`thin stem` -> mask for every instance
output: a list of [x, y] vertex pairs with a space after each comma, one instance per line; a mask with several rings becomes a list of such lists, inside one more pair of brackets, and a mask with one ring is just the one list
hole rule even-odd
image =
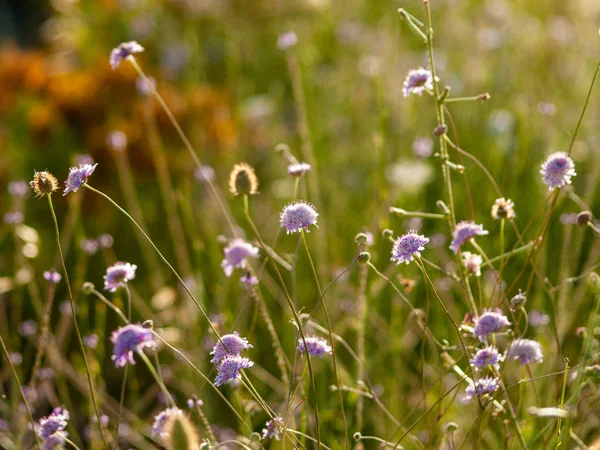
[[56, 241], [64, 275], [65, 282], [67, 286], [73, 323], [86, 370], [87, 379], [90, 391], [91, 400], [92, 402], [105, 448], [110, 448], [102, 425], [102, 423], [100, 412], [98, 407], [96, 395], [92, 379], [91, 371], [87, 357], [86, 350], [77, 321], [76, 308], [73, 297], [72, 291], [60, 241], [60, 235], [58, 223], [54, 209], [51, 195], [47, 195], [48, 202], [54, 224]]
[[[118, 445], [120, 422], [121, 422], [124, 403], [128, 372], [128, 365], [126, 365], [125, 368], [122, 382], [120, 395], [119, 408], [115, 430], [115, 449], [118, 449]], [[127, 309], [128, 313], [127, 322], [129, 323], [131, 320], [131, 293], [129, 288], [126, 284], [125, 288], [127, 296]]]
[[202, 410], [200, 404], [198, 404], [198, 401], [194, 401], [195, 407], [196, 412], [197, 412], [210, 440], [215, 443], [217, 442], [217, 439], [208, 420], [208, 419]]
[[472, 102], [477, 101], [481, 102], [487, 100], [490, 96], [485, 94], [479, 94], [481, 95], [465, 97], [447, 98], [444, 101], [444, 103], [451, 103], [468, 102]]
[[136, 351], [140, 357], [144, 362], [160, 387], [162, 391], [165, 395], [167, 399], [171, 404], [175, 408], [176, 404], [173, 398], [166, 387], [163, 381], [149, 359], [142, 349]]
[[410, 212], [400, 208], [390, 207], [389, 212], [404, 217], [416, 217], [420, 218], [441, 219], [447, 219], [447, 215], [435, 213], [417, 212]]

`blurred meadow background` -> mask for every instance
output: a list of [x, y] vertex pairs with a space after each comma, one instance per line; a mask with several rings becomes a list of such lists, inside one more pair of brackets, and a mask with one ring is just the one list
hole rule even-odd
[[[600, 264], [600, 241], [593, 226], [577, 227], [577, 213], [600, 209], [597, 186], [600, 174], [600, 90], [594, 90], [571, 151], [577, 174], [555, 197], [541, 180], [540, 167], [550, 153], [569, 150], [600, 57], [600, 2], [596, 0], [430, 0], [436, 74], [451, 98], [490, 95], [487, 101], [445, 103], [446, 136], [464, 151], [448, 147], [450, 161], [465, 170], [444, 169], [450, 174], [456, 220], [473, 220], [490, 232], [476, 239], [483, 252], [497, 263], [481, 267], [481, 277], [463, 277], [461, 263], [449, 248], [452, 230], [447, 220], [390, 213], [389, 208], [444, 214], [435, 202], [449, 203], [439, 139], [432, 132], [438, 125], [433, 94], [403, 96], [403, 82], [410, 69], [430, 67], [426, 45], [398, 11], [399, 7], [426, 24], [426, 9], [422, 0], [53, 0], [0, 2], [0, 334], [7, 346], [0, 363], [0, 449], [35, 448], [16, 373], [36, 422], [58, 406], [70, 410], [65, 448], [105, 449], [90, 396], [46, 198], [35, 199], [29, 183], [35, 170], [52, 172], [63, 185], [70, 167], [93, 160], [98, 166], [88, 182], [128, 210], [183, 278], [209, 316], [212, 328], [140, 232], [104, 198], [86, 189], [62, 197], [62, 188], [53, 197], [78, 320], [110, 448], [176, 448], [151, 432], [154, 417], [169, 404], [149, 369], [136, 356], [137, 365], [129, 365], [122, 414], [118, 414], [124, 369], [114, 367], [110, 336], [123, 323], [86, 282], [125, 312], [127, 299], [124, 288], [113, 293], [102, 290], [106, 268], [119, 260], [138, 265], [135, 279], [129, 282], [133, 322], [153, 321], [154, 331], [184, 354], [212, 381], [216, 374], [209, 354], [219, 337], [236, 330], [254, 346], [244, 353], [255, 365], [245, 372], [254, 389], [232, 382], [216, 389], [163, 342], [150, 358], [175, 401], [197, 430], [205, 448], [317, 448], [314, 405], [319, 411], [320, 441], [329, 448], [599, 448], [600, 398], [595, 379], [600, 325], [594, 314], [600, 293], [591, 272]], [[544, 355], [543, 363], [522, 366], [508, 359], [502, 365], [503, 392], [493, 396], [503, 409], [487, 401], [463, 401], [467, 381], [455, 368], [470, 374], [466, 357], [454, 326], [435, 295], [459, 325], [471, 352], [480, 344], [466, 332], [474, 314], [465, 294], [466, 278], [478, 307], [501, 307], [506, 315], [508, 302], [521, 289], [528, 299], [517, 317], [516, 335], [540, 342]], [[336, 379], [332, 355], [312, 359], [315, 397], [303, 355], [296, 351], [297, 330], [277, 272], [279, 271], [299, 314], [310, 314], [319, 303], [319, 293], [301, 236], [280, 231], [280, 214], [285, 205], [298, 198], [312, 202], [319, 214], [317, 227], [305, 236], [331, 319], [339, 383]], [[202, 160], [202, 169], [195, 164], [164, 110], [148, 91], [131, 63], [124, 61], [113, 71], [108, 56], [121, 42], [138, 41], [146, 49], [134, 57], [156, 87]], [[276, 271], [244, 215], [243, 199], [229, 194], [228, 176], [235, 163], [246, 162], [257, 171], [259, 193], [249, 197], [249, 211], [264, 243], [280, 258]], [[260, 284], [249, 287], [240, 282], [244, 270], [235, 270], [229, 278], [221, 267], [224, 249], [236, 233], [261, 250], [250, 262]], [[433, 286], [416, 263], [397, 265], [391, 261], [390, 229], [394, 237], [413, 229], [431, 239], [423, 253]], [[301, 433], [261, 440], [260, 433], [271, 416], [286, 414], [286, 426]], [[510, 198], [515, 203], [516, 219], [501, 221], [493, 219], [489, 211], [498, 197]], [[47, 343], [36, 380], [31, 379], [49, 298], [51, 306]], [[322, 308], [316, 308], [306, 331], [329, 340], [327, 321]], [[290, 155], [313, 166], [300, 178], [287, 175]], [[284, 352], [294, 395], [282, 376], [278, 348]], [[358, 252], [369, 251], [371, 264], [388, 278], [357, 262]], [[234, 228], [227, 223], [207, 179], [231, 215]], [[54, 267], [64, 280], [54, 285], [42, 275]], [[202, 400], [201, 413], [185, 405], [194, 396]], [[368, 243], [354, 241], [358, 233], [370, 233]], [[528, 246], [501, 261], [499, 254]], [[535, 408], [559, 408], [546, 417]], [[509, 340], [499, 337], [499, 349], [506, 350]], [[338, 389], [343, 400], [345, 420], [342, 420]], [[430, 332], [441, 344], [430, 344]]]

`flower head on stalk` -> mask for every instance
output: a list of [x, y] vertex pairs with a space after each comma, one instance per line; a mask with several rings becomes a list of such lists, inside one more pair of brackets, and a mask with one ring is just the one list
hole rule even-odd
[[130, 324], [119, 328], [112, 333], [111, 337], [111, 341], [114, 345], [113, 352], [111, 358], [115, 363], [116, 367], [123, 367], [128, 363], [135, 365], [135, 361], [133, 355], [134, 352], [141, 351], [145, 348], [156, 348], [157, 344], [152, 330], [139, 324]]
[[135, 41], [131, 41], [122, 43], [111, 51], [110, 58], [110, 63], [112, 70], [116, 69], [122, 61], [128, 58], [134, 54], [143, 52], [145, 47], [143, 47]]
[[64, 196], [70, 192], [76, 192], [82, 185], [86, 183], [89, 176], [93, 173], [95, 169], [98, 164], [97, 163], [93, 165], [89, 164], [82, 164], [78, 166], [70, 168], [67, 180], [65, 182], [66, 187], [63, 194]]
[[392, 250], [392, 256], [391, 261], [395, 261], [398, 265], [404, 262], [404, 263], [409, 264], [415, 257], [420, 257], [422, 253], [419, 253], [425, 249], [425, 245], [429, 242], [429, 239], [422, 235], [417, 234], [415, 230], [411, 230], [395, 240]]

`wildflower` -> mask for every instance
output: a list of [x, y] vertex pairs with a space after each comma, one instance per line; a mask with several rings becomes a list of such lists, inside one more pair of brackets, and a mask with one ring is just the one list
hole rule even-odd
[[[317, 356], [321, 359], [324, 354], [332, 354], [332, 348], [327, 342], [324, 338], [316, 336], [305, 336], [306, 345], [307, 349], [310, 356]], [[298, 341], [297, 351], [304, 353], [306, 351], [305, 348], [304, 341], [301, 337]]]
[[156, 89], [156, 82], [155, 78], [151, 77], [146, 77], [146, 79], [140, 77], [136, 79], [136, 89], [140, 95], [146, 96], [151, 94], [154, 89]]
[[483, 261], [482, 256], [468, 252], [462, 252], [462, 261], [463, 265], [467, 270], [470, 275], [474, 275], [477, 277], [481, 277], [481, 265]]
[[35, 193], [37, 197], [41, 197], [45, 195], [50, 195], [58, 190], [58, 181], [55, 176], [50, 173], [46, 171], [39, 172], [35, 171], [33, 179], [29, 184]]
[[80, 243], [80, 248], [89, 256], [91, 256], [97, 253], [99, 247], [98, 242], [94, 239], [83, 239]]
[[242, 239], [234, 239], [224, 249], [224, 258], [221, 264], [226, 276], [229, 277], [235, 268], [246, 268], [247, 258], [257, 258], [260, 250]]
[[276, 417], [269, 421], [265, 423], [265, 427], [262, 431], [262, 438], [263, 440], [268, 438], [273, 439], [280, 440], [280, 433], [284, 423], [282, 417]]
[[8, 354], [13, 365], [18, 366], [23, 362], [23, 358], [21, 354], [17, 352], [12, 352]]
[[567, 153], [563, 152], [556, 152], [548, 156], [548, 157], [541, 167], [540, 173], [543, 175], [543, 182], [548, 186], [550, 191], [562, 187], [566, 184], [571, 184], [571, 177], [576, 175], [574, 163]]
[[311, 170], [311, 166], [308, 164], [303, 162], [301, 163], [297, 163], [288, 165], [287, 171], [290, 176], [295, 178], [303, 176], [304, 174], [310, 170]]
[[491, 214], [492, 218], [496, 220], [503, 219], [507, 219], [511, 220], [515, 218], [516, 214], [514, 211], [514, 203], [511, 199], [498, 198], [492, 207]]
[[298, 41], [297, 35], [293, 31], [289, 31], [282, 34], [278, 37], [277, 45], [280, 50], [286, 50], [296, 45]]
[[47, 368], [40, 368], [38, 374], [39, 379], [42, 380], [50, 380], [55, 378], [55, 373], [53, 369], [51, 368], [45, 367]]
[[203, 183], [213, 181], [216, 175], [214, 170], [211, 166], [207, 165], [203, 165], [194, 170], [194, 177], [199, 183]]
[[91, 334], [83, 337], [82, 339], [85, 345], [92, 349], [96, 348], [99, 342], [99, 337], [94, 333]]
[[285, 206], [280, 216], [281, 227], [285, 228], [288, 234], [299, 232], [303, 230], [309, 232], [308, 228], [311, 224], [317, 226], [317, 220], [318, 214], [315, 209], [310, 203], [302, 201], [292, 203]]
[[247, 339], [240, 337], [237, 331], [233, 333], [222, 336], [215, 346], [210, 354], [214, 355], [210, 362], [217, 363], [224, 359], [226, 356], [240, 356], [241, 351], [252, 348], [254, 347], [250, 344], [249, 344]]
[[97, 237], [97, 241], [100, 247], [103, 248], [110, 248], [113, 246], [114, 242], [114, 238], [109, 234], [102, 234]]
[[76, 192], [82, 185], [86, 183], [88, 178], [94, 171], [97, 165], [84, 164], [69, 169], [69, 174], [67, 179], [65, 182], [66, 187], [63, 195], [65, 195], [72, 191], [72, 192]]
[[512, 311], [514, 311], [519, 308], [523, 306], [526, 302], [527, 298], [526, 299], [526, 294], [519, 290], [518, 294], [515, 295], [510, 301], [510, 306]]
[[470, 384], [466, 389], [465, 401], [469, 399], [476, 395], [481, 395], [495, 392], [499, 387], [499, 382], [497, 378], [487, 377], [478, 380], [472, 385]]
[[110, 57], [110, 64], [113, 70], [117, 68], [122, 61], [128, 58], [134, 54], [143, 52], [144, 48], [134, 40], [129, 42], [121, 43], [118, 47], [114, 48], [111, 52]]
[[493, 346], [489, 346], [482, 349], [479, 349], [471, 359], [470, 361], [471, 365], [477, 369], [489, 366], [498, 370], [499, 366], [499, 362], [504, 361], [504, 356], [498, 352], [498, 349]]
[[541, 344], [536, 341], [527, 339], [517, 339], [512, 342], [508, 351], [508, 359], [518, 359], [521, 365], [542, 362], [543, 358]]
[[475, 324], [473, 332], [474, 336], [483, 342], [488, 334], [495, 333], [499, 331], [503, 328], [510, 325], [510, 323], [505, 315], [503, 315], [499, 309], [494, 310], [492, 309], [486, 309], [479, 317], [475, 318], [474, 323]]
[[145, 348], [156, 348], [156, 344], [152, 330], [145, 328], [138, 324], [130, 324], [119, 328], [112, 333], [111, 337], [111, 341], [114, 345], [112, 359], [117, 367], [122, 367], [129, 363], [134, 365], [135, 361], [133, 355], [133, 351], [141, 351]]
[[8, 193], [12, 196], [18, 198], [27, 198], [30, 194], [30, 190], [28, 185], [26, 181], [22, 180], [14, 180], [9, 182], [7, 188]]
[[61, 281], [62, 277], [56, 270], [52, 269], [43, 272], [43, 276], [45, 280], [49, 282], [54, 284], [58, 284]]
[[421, 257], [421, 252], [426, 248], [424, 247], [429, 241], [429, 239], [422, 235], [417, 234], [415, 230], [411, 230], [395, 240], [392, 250], [392, 256], [391, 261], [396, 261], [398, 265], [403, 262], [408, 264], [413, 260], [414, 256]]
[[[35, 431], [44, 442], [60, 432], [66, 435], [66, 431], [65, 430], [68, 424], [69, 417], [69, 412], [65, 409], [58, 407], [53, 410], [51, 414], [40, 419]], [[51, 446], [46, 448], [52, 448]]]
[[14, 225], [22, 223], [24, 219], [24, 214], [20, 211], [16, 211], [12, 212], [7, 212], [4, 216], [4, 222], [8, 225]]
[[[404, 97], [407, 97], [411, 94], [415, 94], [421, 96], [423, 92], [427, 90], [431, 91], [434, 89], [432, 72], [421, 67], [418, 69], [409, 71], [403, 85], [403, 89]], [[435, 81], [438, 81], [437, 76]]]
[[192, 409], [196, 407], [202, 407], [204, 403], [203, 402], [201, 399], [196, 398], [196, 397], [194, 394], [191, 398], [187, 400], [187, 405], [189, 409]]
[[241, 195], [254, 195], [258, 193], [258, 179], [253, 168], [249, 165], [245, 163], [235, 164], [229, 176], [229, 189], [231, 193], [236, 196]]
[[434, 147], [433, 141], [428, 137], [417, 137], [413, 142], [412, 147], [414, 154], [419, 157], [426, 158], [432, 155]]
[[163, 439], [168, 436], [164, 431], [164, 427], [165, 423], [170, 416], [175, 415], [180, 415], [184, 413], [177, 407], [170, 407], [161, 412], [155, 416], [154, 421], [152, 428], [152, 433], [154, 436], [158, 435]]
[[36, 322], [33, 320], [28, 320], [21, 322], [19, 325], [19, 334], [24, 337], [27, 337], [35, 335], [38, 327]]
[[116, 130], [109, 133], [107, 137], [107, 145], [111, 150], [118, 151], [124, 151], [127, 146], [127, 137], [124, 131]]
[[104, 289], [110, 292], [116, 292], [117, 288], [126, 286], [127, 282], [134, 279], [137, 266], [129, 263], [122, 262], [118, 262], [107, 268], [104, 278]]
[[218, 373], [214, 381], [215, 386], [220, 386], [228, 381], [237, 379], [241, 377], [240, 370], [252, 367], [255, 364], [246, 357], [227, 355], [221, 362], [218, 367]]
[[253, 286], [259, 283], [259, 281], [257, 277], [252, 275], [250, 272], [246, 272], [240, 279], [241, 282], [247, 286]]
[[484, 230], [482, 225], [475, 224], [473, 221], [462, 221], [457, 224], [455, 229], [452, 234], [453, 239], [451, 243], [450, 248], [454, 253], [458, 253], [461, 246], [471, 239], [479, 235], [487, 235], [488, 231]]

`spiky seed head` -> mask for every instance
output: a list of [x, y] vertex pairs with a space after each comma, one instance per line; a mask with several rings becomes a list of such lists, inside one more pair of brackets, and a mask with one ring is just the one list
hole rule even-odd
[[245, 163], [235, 164], [229, 176], [229, 189], [231, 193], [236, 196], [241, 195], [254, 195], [258, 193], [258, 179], [253, 168], [249, 165]]
[[492, 207], [491, 214], [492, 218], [496, 220], [503, 219], [507, 219], [511, 220], [515, 218], [516, 215], [514, 211], [514, 203], [512, 200], [503, 198], [498, 198]]
[[34, 174], [33, 180], [29, 183], [36, 195], [36, 197], [41, 197], [45, 195], [50, 195], [58, 190], [59, 187], [57, 178], [54, 175], [47, 171], [43, 171], [39, 172], [35, 171]]
[[168, 450], [195, 450], [199, 448], [200, 443], [197, 431], [187, 416], [183, 414], [173, 414], [168, 416], [163, 428], [163, 432], [165, 436], [164, 441], [165, 445]]

